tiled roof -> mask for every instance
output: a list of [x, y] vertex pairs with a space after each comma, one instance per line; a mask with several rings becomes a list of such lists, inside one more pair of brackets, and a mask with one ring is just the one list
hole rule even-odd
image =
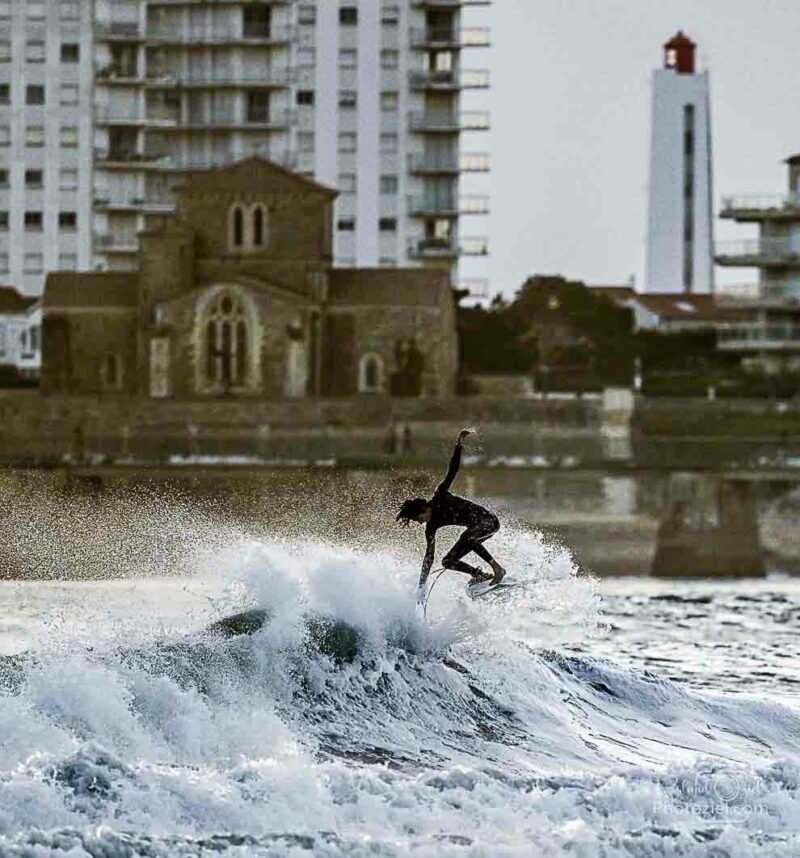
[[14, 288], [10, 286], [0, 286], [0, 314], [24, 314], [31, 306], [37, 302], [38, 298], [23, 295]]
[[89, 308], [134, 308], [137, 303], [137, 292], [138, 272], [93, 272], [89, 273], [53, 272], [47, 276], [44, 295], [44, 309], [58, 309], [74, 307]]
[[629, 306], [633, 303], [637, 303], [644, 309], [665, 321], [709, 322], [718, 321], [733, 321], [742, 317], [741, 308], [722, 305], [718, 303], [715, 296], [710, 294], [662, 293], [637, 293], [629, 286], [598, 286], [592, 288], [615, 302]]

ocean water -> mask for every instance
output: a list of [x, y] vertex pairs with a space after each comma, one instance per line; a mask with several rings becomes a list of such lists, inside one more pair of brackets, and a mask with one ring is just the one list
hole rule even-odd
[[[492, 542], [523, 584], [496, 597], [469, 601], [457, 576], [445, 574], [432, 594], [426, 621], [414, 609], [415, 568], [406, 554], [290, 539], [225, 538], [203, 555], [194, 574], [153, 578], [145, 566], [133, 577], [110, 581], [0, 581], [0, 855], [5, 856], [433, 856], [795, 856], [800, 854], [800, 644], [800, 586], [791, 579], [680, 584], [634, 579], [601, 582], [579, 575], [567, 552], [531, 534], [505, 531]], [[266, 609], [263, 625], [249, 634], [228, 636], [208, 627], [217, 620], [251, 608]]]

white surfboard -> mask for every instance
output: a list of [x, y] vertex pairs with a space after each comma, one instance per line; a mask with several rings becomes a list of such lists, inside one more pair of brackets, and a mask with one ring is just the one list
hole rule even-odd
[[507, 575], [500, 583], [496, 584], [489, 582], [485, 582], [468, 586], [467, 591], [470, 598], [475, 599], [482, 597], [494, 592], [512, 588], [519, 585], [521, 582], [517, 581]]

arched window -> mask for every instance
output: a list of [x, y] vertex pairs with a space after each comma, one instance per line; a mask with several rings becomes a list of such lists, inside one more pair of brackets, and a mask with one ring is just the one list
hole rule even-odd
[[372, 353], [361, 356], [359, 364], [359, 392], [364, 393], [380, 393], [384, 391], [384, 383], [385, 375], [383, 358], [379, 355]]
[[245, 244], [245, 223], [244, 210], [241, 205], [234, 205], [231, 210], [230, 217], [230, 243], [232, 248], [237, 249], [242, 249]]
[[117, 390], [121, 389], [122, 383], [122, 363], [119, 355], [115, 354], [110, 354], [105, 356], [102, 363], [101, 372], [102, 384], [105, 389], [110, 390]]
[[249, 381], [250, 361], [249, 356], [250, 340], [246, 313], [238, 297], [224, 291], [214, 297], [207, 310], [204, 331], [204, 356], [205, 380], [208, 385], [220, 388], [225, 391], [246, 386]]
[[253, 206], [251, 214], [252, 220], [252, 243], [254, 248], [262, 248], [266, 246], [268, 242], [268, 224], [267, 211], [264, 205], [259, 203]]

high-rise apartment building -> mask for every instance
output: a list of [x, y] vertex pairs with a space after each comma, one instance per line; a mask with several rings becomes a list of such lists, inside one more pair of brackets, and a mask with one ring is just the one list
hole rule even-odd
[[664, 47], [664, 67], [653, 72], [653, 96], [646, 287], [647, 292], [709, 293], [713, 291], [712, 224], [712, 160], [709, 83], [708, 73], [696, 70], [696, 44], [682, 32], [678, 32]]
[[[256, 153], [338, 189], [334, 250], [336, 263], [344, 266], [421, 265], [457, 269], [460, 257], [486, 255], [487, 239], [461, 232], [460, 219], [488, 211], [487, 196], [468, 192], [461, 175], [488, 171], [488, 154], [461, 148], [464, 133], [489, 129], [488, 113], [461, 110], [461, 91], [488, 87], [488, 72], [467, 67], [466, 54], [489, 43], [488, 27], [466, 27], [464, 7], [489, 6], [487, 0], [192, 0], [94, 0], [92, 75], [73, 114], [83, 116], [91, 100], [93, 129], [86, 161], [92, 165], [91, 222], [80, 222], [79, 236], [91, 245], [91, 267], [124, 270], [134, 267], [138, 232], [173, 206], [174, 190], [186, 170], [221, 165]], [[50, 0], [47, 13], [54, 21], [66, 3]]]
[[92, 266], [92, 142], [94, 131], [91, 111], [93, 66], [91, 16], [91, 3], [78, 0], [1, 0], [0, 5], [0, 281], [31, 295], [40, 294], [46, 270], [73, 270]]

